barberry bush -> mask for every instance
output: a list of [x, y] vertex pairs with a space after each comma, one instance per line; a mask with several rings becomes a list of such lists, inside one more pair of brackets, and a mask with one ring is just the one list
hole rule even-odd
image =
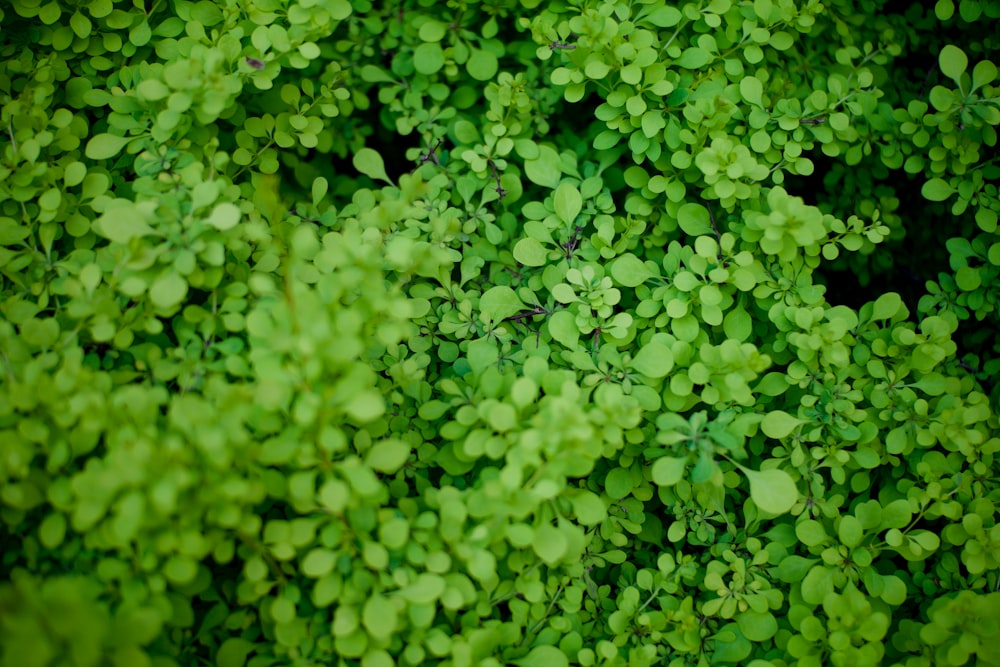
[[0, 658], [2, 667], [344, 666], [526, 667], [1000, 665], [1000, 435], [1000, 315], [998, 3], [992, 1], [646, 0], [11, 0], [0, 9]]

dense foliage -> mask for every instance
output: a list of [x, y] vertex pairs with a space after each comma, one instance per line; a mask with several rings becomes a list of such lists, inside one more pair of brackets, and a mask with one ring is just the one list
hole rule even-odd
[[2, 667], [359, 665], [614, 666], [741, 664], [751, 666], [1000, 665], [1000, 473], [998, 467], [1000, 254], [997, 131], [1000, 119], [996, 1], [856, 2], [849, 0], [392, 0], [11, 0], [0, 9], [0, 658]]

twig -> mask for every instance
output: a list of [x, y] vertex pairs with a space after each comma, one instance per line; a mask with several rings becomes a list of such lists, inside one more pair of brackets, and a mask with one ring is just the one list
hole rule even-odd
[[443, 144], [443, 139], [439, 138], [429, 150], [421, 155], [419, 158], [420, 165], [432, 160], [433, 163], [440, 166], [440, 162], [436, 152], [439, 147]]

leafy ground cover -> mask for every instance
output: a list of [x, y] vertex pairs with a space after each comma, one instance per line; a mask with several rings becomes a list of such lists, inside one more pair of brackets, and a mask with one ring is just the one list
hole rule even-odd
[[997, 2], [936, 3], [764, 0], [349, 1], [345, 0], [13, 0], [0, 9], [0, 406], [0, 666], [361, 665], [682, 666], [1000, 665], [1000, 569], [997, 304], [999, 299]]

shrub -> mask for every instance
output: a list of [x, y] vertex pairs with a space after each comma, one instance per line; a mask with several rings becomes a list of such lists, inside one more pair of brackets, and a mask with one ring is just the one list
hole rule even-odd
[[997, 339], [1000, 258], [996, 2], [939, 0], [933, 10], [887, 2], [520, 0], [373, 3], [362, 0], [133, 0], [14, 0], [0, 12], [0, 149], [0, 535], [0, 666], [117, 665], [605, 666], [680, 665], [999, 665], [1000, 612]]

